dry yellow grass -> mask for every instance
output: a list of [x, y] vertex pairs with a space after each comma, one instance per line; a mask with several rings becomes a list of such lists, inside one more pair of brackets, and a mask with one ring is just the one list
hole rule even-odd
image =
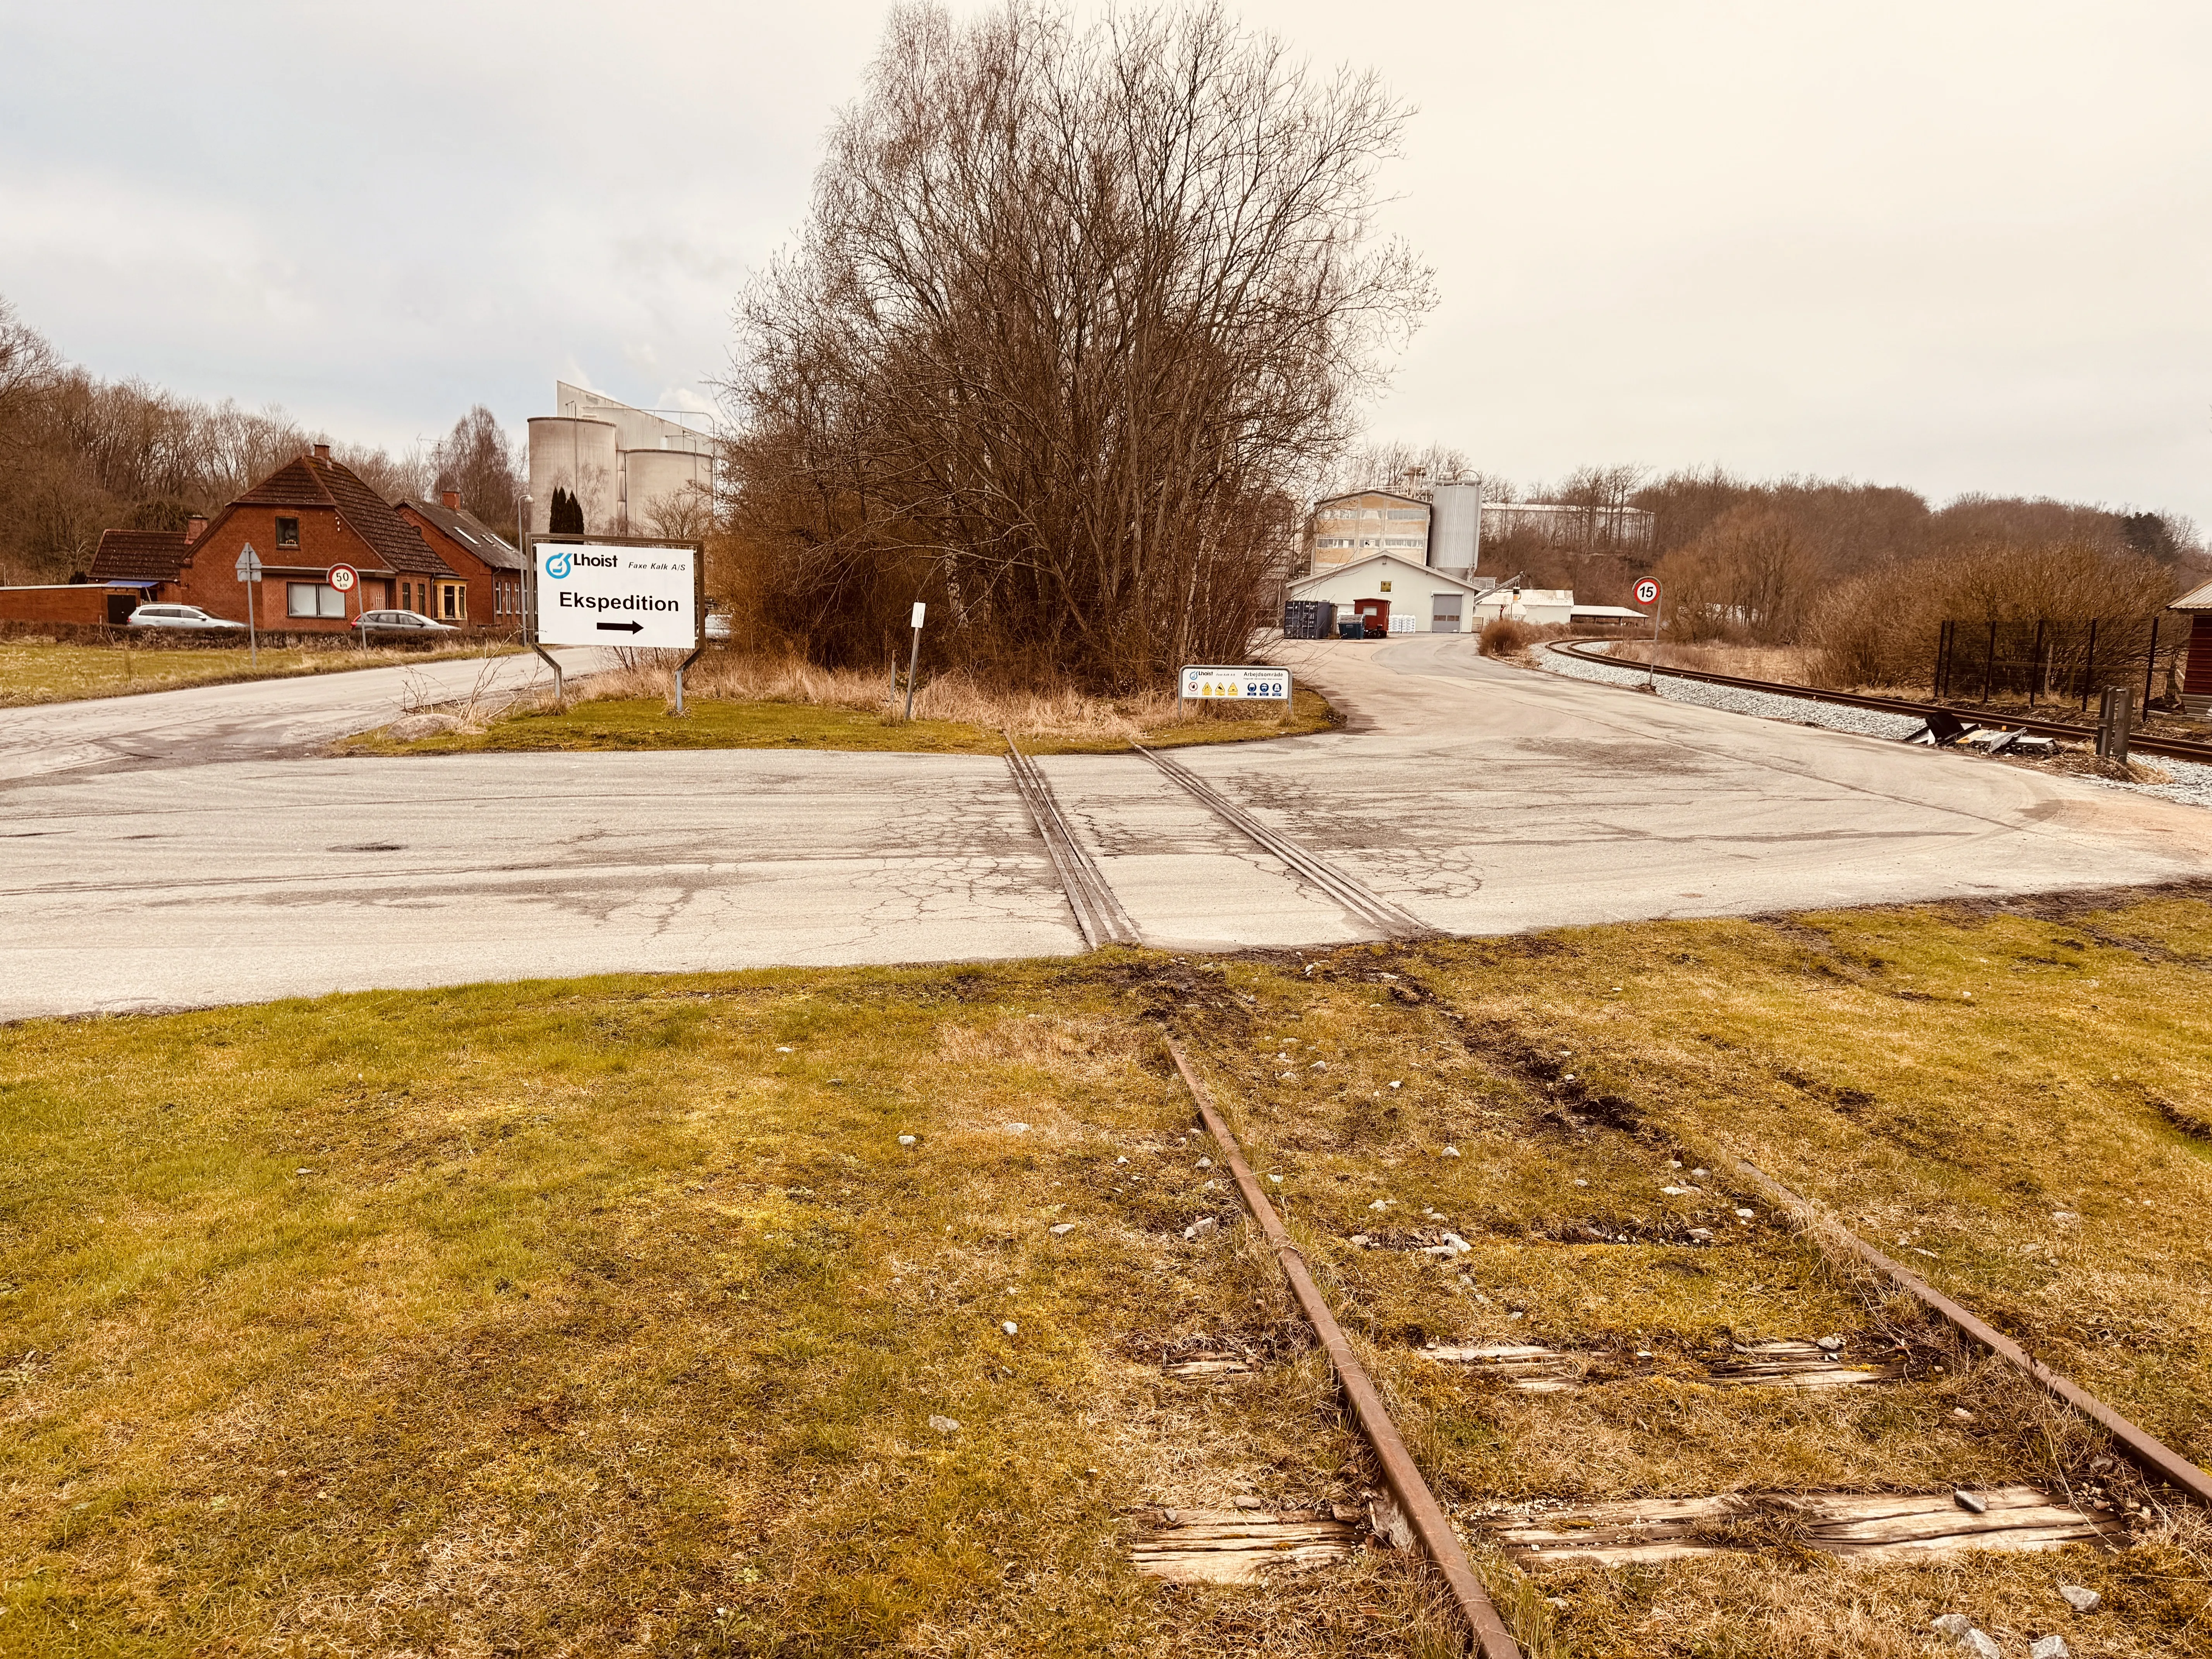
[[[1811, 647], [1716, 643], [1689, 645], [1663, 643], [1656, 647], [1657, 665], [1789, 684], [1817, 685], [1825, 683], [1817, 676], [1819, 653]], [[1644, 664], [1653, 660], [1654, 648], [1648, 640], [1625, 639], [1613, 644], [1609, 653], [1620, 661]]]

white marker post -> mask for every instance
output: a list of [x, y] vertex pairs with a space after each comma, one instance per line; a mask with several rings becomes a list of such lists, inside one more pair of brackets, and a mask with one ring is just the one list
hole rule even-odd
[[256, 627], [256, 611], [258, 601], [256, 586], [263, 580], [263, 562], [249, 543], [245, 545], [235, 564], [237, 580], [248, 586], [246, 606], [248, 617], [250, 666], [258, 669], [258, 639]]
[[913, 605], [911, 621], [913, 634], [904, 717], [907, 721], [911, 721], [915, 691], [915, 678], [917, 669], [920, 640], [926, 611], [926, 603], [917, 600]]
[[1647, 605], [1652, 606], [1653, 629], [1651, 646], [1651, 660], [1647, 665], [1647, 686], [1656, 690], [1656, 660], [1660, 624], [1659, 602], [1661, 596], [1661, 585], [1655, 580], [1647, 578], [1638, 581], [1634, 590], [1634, 597], [1638, 605]]

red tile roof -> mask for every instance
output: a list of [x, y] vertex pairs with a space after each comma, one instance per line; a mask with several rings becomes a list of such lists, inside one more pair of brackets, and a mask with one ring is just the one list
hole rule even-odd
[[467, 510], [446, 507], [441, 504], [407, 501], [400, 503], [400, 508], [417, 514], [489, 568], [520, 572], [526, 567], [519, 551]]
[[92, 580], [174, 580], [179, 577], [186, 552], [186, 532], [181, 530], [169, 532], [112, 529], [104, 531], [88, 573]]
[[238, 498], [233, 506], [330, 507], [393, 570], [416, 575], [454, 576], [412, 525], [348, 468], [335, 461], [307, 453], [279, 469]]

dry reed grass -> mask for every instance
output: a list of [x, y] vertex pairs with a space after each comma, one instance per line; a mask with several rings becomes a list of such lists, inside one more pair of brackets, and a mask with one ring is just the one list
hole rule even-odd
[[[992, 688], [965, 671], [921, 678], [915, 691], [914, 718], [953, 722], [1030, 737], [1120, 743], [1146, 729], [1174, 722], [1174, 696], [1161, 690], [1110, 699], [1074, 691], [1040, 693]], [[905, 705], [903, 683], [895, 693], [887, 676], [817, 665], [795, 655], [754, 654], [723, 649], [707, 653], [686, 676], [686, 696], [845, 708], [881, 713], [888, 720], [902, 717]], [[582, 682], [575, 696], [578, 701], [672, 697], [672, 654], [639, 653], [668, 660], [639, 661]]]
[[[1717, 642], [1692, 645], [1662, 643], [1656, 647], [1656, 662], [1661, 667], [1680, 667], [1697, 672], [1790, 684], [1815, 685], [1818, 653], [1807, 647], [1739, 644]], [[1626, 640], [1613, 645], [1608, 654], [1617, 660], [1640, 665], [1655, 661], [1654, 648], [1649, 641]]]

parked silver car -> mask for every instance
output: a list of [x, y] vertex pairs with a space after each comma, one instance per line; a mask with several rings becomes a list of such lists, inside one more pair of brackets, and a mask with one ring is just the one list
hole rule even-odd
[[376, 610], [364, 612], [353, 625], [365, 636], [373, 634], [409, 635], [420, 638], [436, 632], [459, 633], [459, 628], [410, 611], [397, 610]]
[[195, 606], [170, 604], [138, 605], [127, 620], [126, 625], [134, 628], [246, 631], [246, 623], [216, 617]]

